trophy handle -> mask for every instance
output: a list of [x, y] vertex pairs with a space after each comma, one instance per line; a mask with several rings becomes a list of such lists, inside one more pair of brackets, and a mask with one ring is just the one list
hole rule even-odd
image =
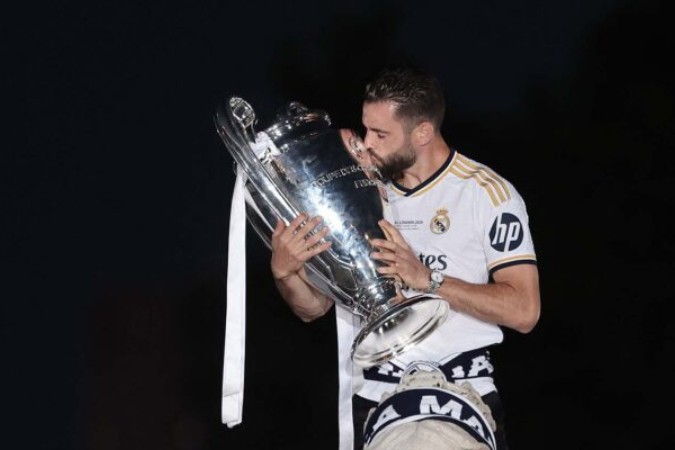
[[[256, 121], [256, 117], [252, 107], [244, 100], [238, 97], [231, 97], [228, 101], [229, 108], [218, 107], [215, 118], [216, 128], [219, 135], [229, 149], [234, 149], [231, 153], [236, 163], [241, 165], [245, 172], [248, 180], [272, 211], [276, 217], [289, 221], [285, 218], [297, 217], [300, 213], [292, 204], [283, 193], [279, 191], [263, 164], [265, 156], [262, 152], [259, 156], [254, 150], [251, 143], [256, 142], [256, 134], [253, 127]], [[322, 121], [330, 125], [330, 119], [326, 113], [310, 111], [299, 102], [292, 102], [288, 108], [291, 123], [276, 124], [265, 131], [262, 135], [275, 136], [282, 133], [282, 129], [302, 123], [314, 121]], [[326, 252], [334, 259], [343, 265], [351, 266], [352, 262], [340, 257], [334, 250], [330, 249]], [[267, 224], [273, 229], [273, 224]]]
[[[299, 213], [288, 200], [283, 193], [277, 191], [274, 184], [251, 145], [255, 140], [255, 134], [253, 127], [255, 120], [255, 114], [251, 106], [240, 97], [231, 97], [228, 101], [228, 108], [218, 107], [214, 119], [217, 132], [225, 144], [229, 148], [236, 163], [242, 166], [249, 182], [252, 183], [258, 193], [271, 208], [277, 217], [296, 217]], [[275, 192], [274, 198], [270, 198], [269, 192]]]

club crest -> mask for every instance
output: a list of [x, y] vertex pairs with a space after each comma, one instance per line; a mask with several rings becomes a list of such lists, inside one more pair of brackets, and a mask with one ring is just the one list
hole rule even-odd
[[442, 208], [437, 210], [437, 214], [431, 219], [430, 226], [430, 230], [435, 234], [443, 234], [449, 229], [450, 225], [450, 220], [447, 209]]

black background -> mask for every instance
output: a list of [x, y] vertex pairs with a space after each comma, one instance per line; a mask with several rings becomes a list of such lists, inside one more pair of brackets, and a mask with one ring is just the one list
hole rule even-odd
[[232, 161], [212, 125], [216, 105], [232, 93], [248, 99], [264, 121], [290, 99], [328, 111], [338, 126], [359, 126], [363, 80], [385, 64], [413, 61], [441, 78], [449, 106], [444, 135], [465, 154], [488, 165], [513, 182], [526, 200], [539, 261], [543, 305], [541, 322], [529, 336], [507, 331], [505, 341], [495, 354], [511, 449], [665, 448], [671, 436], [673, 329], [669, 313], [674, 242], [672, 227], [674, 123], [672, 20], [661, 1], [455, 1], [211, 2], [147, 2], [29, 3], [4, 10], [2, 34], [2, 252], [5, 263], [1, 304], [3, 448], [50, 449], [258, 449], [337, 448], [337, 381], [334, 313], [307, 325], [290, 314], [270, 282], [269, 253], [249, 227], [246, 386], [243, 424], [230, 430], [219, 422], [229, 216], [233, 178]]

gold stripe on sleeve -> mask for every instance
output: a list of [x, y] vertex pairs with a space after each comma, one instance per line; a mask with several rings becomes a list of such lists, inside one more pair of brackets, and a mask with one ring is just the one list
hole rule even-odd
[[502, 178], [489, 168], [485, 166], [479, 165], [467, 159], [465, 156], [458, 154], [458, 160], [468, 167], [476, 171], [482, 172], [494, 182], [496, 187], [498, 187], [504, 195], [506, 199], [512, 198], [507, 185]]
[[509, 257], [494, 261], [488, 265], [488, 271], [495, 267], [509, 262], [516, 261], [536, 261], [536, 254], [522, 254], [518, 255]]
[[499, 204], [508, 200], [511, 196], [506, 183], [495, 173], [483, 166], [475, 164], [462, 155], [457, 154], [457, 157], [450, 168], [452, 173], [463, 179], [473, 179], [486, 190], [494, 206], [498, 206]]
[[484, 188], [489, 196], [494, 206], [498, 206], [500, 202], [495, 193], [494, 188], [487, 183], [475, 177], [475, 173], [468, 174], [461, 171], [457, 166], [450, 167], [450, 172], [463, 179], [469, 179], [474, 178], [476, 182]]

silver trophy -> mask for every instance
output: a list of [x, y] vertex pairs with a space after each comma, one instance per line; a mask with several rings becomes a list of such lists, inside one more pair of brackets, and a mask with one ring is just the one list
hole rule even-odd
[[310, 259], [305, 266], [316, 287], [335, 301], [337, 306], [347, 308], [361, 318], [361, 328], [352, 345], [351, 356], [354, 363], [362, 367], [368, 367], [385, 362], [411, 348], [430, 334], [447, 317], [448, 305], [444, 300], [423, 294], [407, 298], [402, 295], [399, 284], [393, 279], [378, 274], [376, 268], [383, 263], [370, 258], [370, 253], [377, 250], [370, 245], [371, 238], [386, 238], [377, 223], [383, 216], [382, 194], [383, 190], [377, 169], [359, 163], [359, 155], [364, 149], [362, 142], [354, 132], [332, 128], [329, 115], [322, 110], [311, 110], [298, 102], [290, 102], [272, 124], [259, 133], [254, 130], [257, 120], [254, 109], [242, 98], [232, 97], [217, 109], [215, 120], [217, 131], [236, 163], [241, 166], [247, 179], [245, 184], [247, 220], [271, 250], [271, 236], [278, 217], [288, 224], [303, 211], [312, 216], [320, 215], [330, 231], [326, 238], [333, 243], [328, 250]]

